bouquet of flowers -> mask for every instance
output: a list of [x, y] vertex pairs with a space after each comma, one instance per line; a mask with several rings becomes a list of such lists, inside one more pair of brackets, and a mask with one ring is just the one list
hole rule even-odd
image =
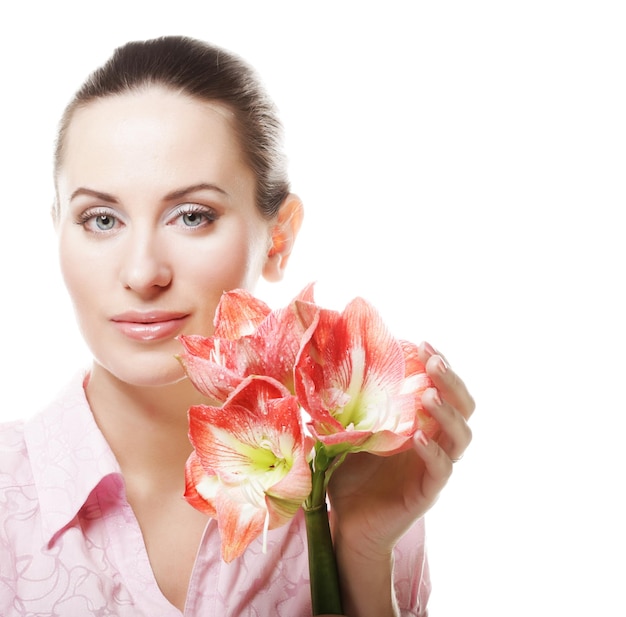
[[262, 535], [264, 543], [267, 531], [285, 524], [303, 507], [307, 532], [313, 614], [341, 614], [340, 592], [328, 517], [326, 495], [329, 479], [348, 454], [359, 451], [387, 457], [407, 449], [416, 430], [432, 435], [438, 426], [421, 406], [421, 394], [432, 384], [417, 356], [417, 345], [393, 337], [374, 308], [362, 298], [353, 299], [341, 313], [315, 304], [311, 283], [288, 306], [275, 311], [243, 289], [224, 293], [216, 312], [214, 336], [184, 335], [179, 338], [185, 350], [178, 357], [193, 385], [217, 405], [196, 405], [189, 410], [189, 436], [194, 449], [186, 465], [186, 498], [193, 507], [217, 519], [223, 560], [230, 561], [242, 554], [251, 541]]

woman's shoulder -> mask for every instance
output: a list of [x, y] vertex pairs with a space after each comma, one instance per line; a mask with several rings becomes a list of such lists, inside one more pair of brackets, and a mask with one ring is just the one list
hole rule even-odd
[[17, 465], [27, 462], [28, 457], [24, 434], [25, 432], [25, 420], [16, 420], [14, 421], [0, 423], [0, 489], [5, 485], [6, 477]]
[[17, 420], [0, 424], [0, 543], [6, 532], [10, 533], [7, 528], [8, 520], [17, 515], [19, 517], [32, 508], [32, 497], [35, 492], [35, 481], [31, 459], [26, 441], [26, 428], [27, 420]]
[[34, 478], [25, 438], [25, 422], [21, 420], [2, 423], [0, 425], [0, 545], [5, 545], [4, 537], [5, 533], [9, 533], [6, 528], [7, 520], [17, 513], [22, 514], [25, 510], [23, 504], [25, 496], [30, 495], [34, 490]]
[[45, 428], [51, 425], [63, 430], [59, 425], [59, 407], [63, 408], [67, 401], [80, 396], [82, 392], [80, 375], [71, 380], [68, 385], [50, 404], [31, 416], [15, 420], [0, 423], [0, 491], [8, 490], [12, 487], [22, 487], [33, 483], [32, 462], [33, 453], [39, 450], [33, 447], [33, 442], [37, 436], [42, 438], [38, 440], [45, 445], [51, 435], [51, 431]]

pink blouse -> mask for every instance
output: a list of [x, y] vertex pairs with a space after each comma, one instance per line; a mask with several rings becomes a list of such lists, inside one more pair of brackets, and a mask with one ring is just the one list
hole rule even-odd
[[[182, 613], [164, 598], [153, 575], [139, 526], [125, 495], [124, 483], [117, 461], [92, 416], [82, 386], [82, 376], [78, 376], [53, 404], [29, 421], [0, 425], [0, 616], [5, 617], [114, 617], [180, 617]], [[306, 536], [302, 515], [298, 515], [288, 525], [269, 532], [266, 553], [262, 552], [261, 540], [252, 543], [241, 557], [227, 565], [220, 558], [217, 524], [210, 520], [205, 530], [192, 573], [184, 614], [188, 617], [226, 616], [294, 617], [311, 615]], [[402, 615], [425, 617], [430, 584], [424, 545], [424, 522], [419, 520], [396, 547], [395, 584]]]

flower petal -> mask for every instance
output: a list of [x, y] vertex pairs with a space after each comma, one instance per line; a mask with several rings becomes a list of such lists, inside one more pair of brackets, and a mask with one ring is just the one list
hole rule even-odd
[[224, 561], [229, 562], [242, 554], [250, 543], [262, 533], [264, 527], [267, 514], [264, 509], [257, 508], [248, 503], [234, 499], [228, 493], [220, 492], [217, 501], [217, 517], [221, 540], [221, 554]]
[[[307, 459], [312, 442], [303, 432], [300, 408], [296, 400], [282, 384], [270, 378], [250, 376], [242, 382], [222, 406], [195, 406], [189, 409], [189, 437], [197, 455], [190, 469], [197, 476], [214, 474], [219, 483], [213, 500], [222, 538], [222, 552], [225, 560], [234, 559], [265, 527], [270, 529], [286, 523], [297, 511], [311, 491], [311, 474]], [[195, 490], [204, 498], [200, 485]]]
[[216, 401], [223, 402], [241, 381], [236, 344], [230, 340], [213, 337], [207, 338], [197, 335], [182, 335], [178, 337], [186, 351], [176, 356], [195, 388], [204, 395]]
[[433, 387], [432, 381], [426, 373], [426, 368], [419, 359], [418, 354], [418, 346], [408, 341], [400, 340], [399, 342], [403, 350], [405, 361], [405, 378], [403, 390], [409, 392], [414, 391], [419, 400], [416, 411], [417, 415], [417, 428], [425, 433], [428, 437], [432, 438], [440, 428], [438, 423], [423, 407], [421, 403], [421, 398], [426, 389]]
[[300, 401], [311, 416], [310, 430], [334, 453], [345, 451], [367, 451], [379, 454], [391, 454], [404, 448], [417, 428], [418, 412], [421, 407], [421, 395], [428, 380], [424, 380], [425, 371], [413, 356], [413, 349], [393, 337], [374, 308], [363, 299], [357, 298], [347, 305], [342, 313], [320, 309], [317, 327], [302, 349], [296, 368], [296, 391]]
[[214, 319], [215, 329], [214, 336], [234, 340], [253, 333], [271, 311], [265, 303], [255, 297], [246, 290], [236, 289], [224, 293], [219, 302]]
[[184, 496], [188, 503], [198, 510], [213, 518], [217, 515], [214, 503], [214, 497], [217, 491], [218, 484], [217, 477], [206, 473], [197, 454], [193, 451], [187, 461], [185, 469], [185, 491]]
[[[247, 376], [258, 375], [271, 377], [282, 383], [293, 393], [294, 389], [293, 369], [303, 343], [314, 329], [316, 307], [313, 303], [313, 285], [308, 285], [287, 307], [272, 311], [262, 302], [257, 300], [245, 290], [235, 290], [224, 294], [217, 309], [215, 323], [215, 336], [203, 337], [196, 335], [182, 335], [178, 338], [185, 350], [178, 358], [195, 387], [206, 396], [223, 402]], [[295, 303], [304, 303], [309, 307], [305, 317]]]

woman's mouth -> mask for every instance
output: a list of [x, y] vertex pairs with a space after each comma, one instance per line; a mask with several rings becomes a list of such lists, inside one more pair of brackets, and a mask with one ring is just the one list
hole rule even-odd
[[180, 333], [190, 315], [186, 313], [159, 311], [129, 311], [110, 318], [114, 326], [123, 335], [134, 340], [148, 342], [173, 338]]

